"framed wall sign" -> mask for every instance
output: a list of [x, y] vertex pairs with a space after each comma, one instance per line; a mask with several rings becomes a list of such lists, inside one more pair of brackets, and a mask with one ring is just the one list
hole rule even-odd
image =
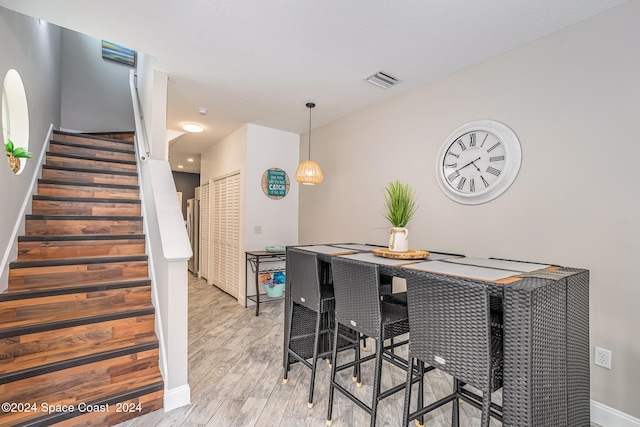
[[284, 170], [277, 168], [270, 168], [264, 172], [261, 182], [263, 191], [268, 198], [275, 199], [281, 199], [285, 197], [289, 191], [290, 185], [290, 181], [287, 174]]

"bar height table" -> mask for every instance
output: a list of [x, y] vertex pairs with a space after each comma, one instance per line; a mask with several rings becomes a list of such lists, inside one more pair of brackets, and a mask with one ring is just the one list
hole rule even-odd
[[[493, 298], [503, 310], [504, 339], [503, 425], [521, 427], [590, 426], [589, 295], [589, 270], [561, 267], [519, 273], [507, 280], [485, 281]], [[327, 244], [308, 248], [317, 254], [328, 274], [331, 256], [351, 256], [362, 252], [355, 251], [349, 255], [336, 249], [332, 254]], [[403, 278], [410, 265], [400, 266], [381, 261], [380, 274]], [[291, 314], [286, 303], [285, 308], [285, 318]]]

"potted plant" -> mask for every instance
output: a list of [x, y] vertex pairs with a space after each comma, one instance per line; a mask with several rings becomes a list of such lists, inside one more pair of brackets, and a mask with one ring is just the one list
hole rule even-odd
[[413, 218], [417, 208], [415, 190], [408, 184], [395, 181], [390, 183], [386, 186], [384, 196], [385, 200], [384, 207], [384, 215], [390, 222], [392, 226], [390, 230], [389, 250], [393, 252], [406, 252], [409, 250], [408, 243], [408, 230], [406, 227], [407, 223]]
[[6, 154], [10, 167], [14, 173], [18, 173], [22, 164], [20, 159], [25, 158], [31, 158], [32, 154], [22, 147], [16, 147], [13, 142], [9, 139], [5, 146]]

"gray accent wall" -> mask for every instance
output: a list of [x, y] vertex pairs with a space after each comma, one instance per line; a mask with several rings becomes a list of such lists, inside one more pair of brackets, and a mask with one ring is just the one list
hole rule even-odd
[[37, 159], [42, 151], [49, 128], [53, 124], [55, 128], [60, 125], [61, 113], [60, 109], [61, 91], [60, 83], [61, 65], [61, 32], [59, 27], [47, 23], [0, 7], [0, 79], [3, 79], [9, 69], [16, 69], [21, 76], [25, 90], [29, 114], [29, 149], [35, 158], [28, 160], [22, 173], [16, 176], [9, 168], [4, 155], [0, 163], [0, 267], [0, 292], [6, 288], [7, 280], [7, 263], [15, 258], [16, 253], [10, 253], [13, 243], [11, 239], [15, 224], [25, 199], [29, 195], [32, 179], [38, 170]]
[[103, 59], [101, 47], [102, 40], [67, 29], [62, 29], [62, 65], [61, 85], [62, 89], [61, 108], [61, 126], [66, 129], [90, 132], [115, 131], [134, 131], [135, 126], [129, 81], [131, 67], [112, 61]]

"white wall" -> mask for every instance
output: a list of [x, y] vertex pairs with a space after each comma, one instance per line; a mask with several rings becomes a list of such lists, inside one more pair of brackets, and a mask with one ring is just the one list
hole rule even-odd
[[247, 142], [248, 126], [244, 125], [229, 136], [211, 146], [209, 149], [202, 153], [200, 180], [201, 184], [207, 183], [210, 179], [214, 179], [236, 172], [240, 171], [241, 175], [241, 192], [244, 187], [242, 184], [247, 153]]
[[[635, 263], [640, 256], [640, 204], [638, 196], [640, 146], [637, 125], [640, 114], [640, 57], [638, 53], [640, 2], [628, 2], [594, 18], [436, 82], [312, 131], [314, 159], [322, 165], [325, 179], [321, 185], [300, 189], [300, 243], [349, 241], [385, 244], [388, 225], [381, 214], [383, 187], [391, 180], [399, 179], [414, 185], [419, 195], [418, 215], [409, 225], [411, 247], [462, 253], [471, 256], [489, 256], [563, 264], [591, 270], [591, 349], [595, 345], [612, 350], [612, 370], [591, 366], [592, 399], [635, 417], [640, 417], [640, 368], [640, 341], [638, 333], [640, 290]], [[436, 182], [434, 167], [439, 147], [451, 131], [467, 121], [490, 118], [504, 122], [513, 129], [521, 140], [523, 159], [520, 174], [510, 189], [498, 199], [483, 205], [467, 206], [455, 203], [442, 194]]]
[[[292, 245], [298, 243], [298, 189], [299, 185], [295, 180], [295, 174], [299, 161], [299, 135], [292, 133], [256, 125], [248, 124], [248, 140], [245, 195], [245, 233], [244, 250], [264, 250], [266, 246], [277, 245]], [[283, 199], [270, 199], [264, 192], [262, 188], [262, 176], [269, 168], [278, 168], [284, 170], [289, 177], [290, 185], [289, 193]], [[255, 287], [250, 285], [247, 293], [242, 280], [239, 296], [243, 303], [246, 294], [255, 295]], [[254, 283], [255, 277], [249, 268], [248, 283]], [[255, 231], [255, 227], [260, 227], [261, 231], [258, 235]], [[243, 272], [245, 259], [243, 255], [242, 260], [242, 270]], [[284, 268], [284, 262], [277, 265]]]
[[0, 74], [0, 84], [9, 69], [15, 69], [20, 73], [25, 89], [30, 120], [29, 131], [29, 150], [35, 157], [27, 161], [22, 173], [16, 176], [10, 169], [3, 155], [0, 161], [0, 198], [2, 206], [0, 212], [0, 291], [5, 290], [7, 283], [7, 263], [13, 261], [17, 254], [15, 247], [12, 253], [12, 238], [14, 227], [25, 198], [30, 198], [29, 194], [32, 177], [38, 172], [37, 159], [43, 148], [50, 125], [60, 126], [60, 63], [61, 41], [60, 28], [39, 20], [16, 13], [0, 7]]
[[102, 58], [101, 40], [90, 36], [69, 30], [63, 28], [62, 33], [63, 46], [62, 51], [62, 101], [61, 126], [67, 129], [85, 131], [130, 131], [135, 130], [129, 85], [129, 71], [131, 67]]
[[[252, 124], [247, 124], [203, 153], [201, 159], [201, 183], [240, 171], [241, 177], [241, 233], [240, 262], [239, 303], [244, 304], [245, 288], [245, 250], [264, 250], [265, 246], [279, 244], [285, 245], [297, 243], [298, 233], [298, 185], [295, 179], [295, 173], [299, 160], [299, 135]], [[274, 200], [267, 197], [262, 190], [261, 179], [264, 172], [273, 167], [281, 168], [288, 174], [291, 182], [290, 191], [284, 199]], [[254, 234], [254, 226], [261, 226], [262, 234]]]
[[[256, 125], [248, 124], [247, 172], [245, 193], [246, 197], [246, 220], [245, 225], [247, 232], [245, 243], [247, 250], [263, 250], [266, 246], [279, 244], [284, 245], [297, 244], [298, 236], [297, 223], [298, 193], [297, 189], [299, 185], [295, 180], [295, 174], [299, 161], [299, 135], [292, 133]], [[290, 190], [285, 198], [274, 200], [264, 194], [261, 184], [262, 177], [265, 171], [271, 168], [280, 168], [286, 172], [290, 181]], [[261, 226], [261, 234], [254, 233], [254, 226]]]

